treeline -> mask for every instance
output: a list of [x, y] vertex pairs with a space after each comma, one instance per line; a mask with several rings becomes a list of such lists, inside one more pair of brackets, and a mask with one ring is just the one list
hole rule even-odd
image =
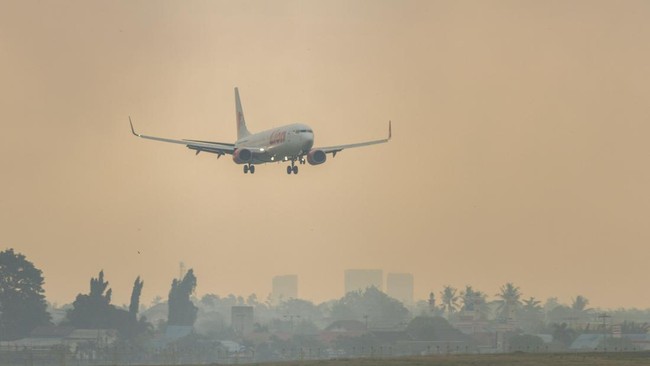
[[[43, 287], [44, 279], [41, 270], [37, 268], [20, 253], [15, 253], [13, 248], [0, 252], [0, 341], [9, 341], [27, 337], [36, 327], [53, 325], [51, 316], [48, 312]], [[66, 316], [58, 325], [84, 329], [117, 329], [121, 340], [128, 341], [145, 338], [153, 333], [153, 327], [144, 316], [138, 317], [140, 306], [140, 298], [144, 284], [139, 276], [135, 279], [132, 290], [130, 304], [127, 310], [111, 304], [112, 291], [102, 269], [96, 277], [91, 278], [89, 292], [78, 294], [70, 309], [66, 311]], [[190, 299], [196, 288], [196, 278], [191, 268], [182, 279], [173, 279], [168, 299], [168, 325], [192, 326], [196, 320], [198, 309]]]
[[[197, 279], [191, 268], [183, 277], [172, 281], [167, 299], [145, 308], [140, 300], [144, 282], [139, 276], [134, 280], [128, 309], [110, 304], [113, 293], [103, 271], [91, 279], [88, 292], [79, 294], [56, 323], [82, 329], [117, 329], [121, 340], [132, 343], [152, 338], [155, 332], [164, 332], [167, 325], [192, 326], [196, 333], [214, 339], [234, 339], [241, 337], [232, 329], [231, 306], [248, 305], [254, 308], [256, 333], [307, 335], [320, 333], [335, 322], [355, 320], [367, 329], [395, 329], [404, 328], [420, 316], [445, 318], [452, 326], [470, 320], [492, 324], [508, 324], [519, 332], [533, 334], [551, 334], [568, 344], [580, 332], [599, 332], [599, 316], [603, 311], [589, 307], [589, 300], [578, 294], [570, 304], [562, 304], [552, 297], [544, 303], [534, 297], [524, 297], [521, 289], [512, 283], [505, 283], [490, 301], [486, 292], [467, 286], [460, 290], [451, 286], [444, 286], [437, 294], [432, 292], [427, 300], [417, 302], [409, 308], [375, 288], [349, 293], [339, 299], [317, 304], [302, 299], [291, 299], [275, 304], [259, 299], [253, 294], [245, 298], [233, 295], [223, 296], [208, 294], [199, 299], [193, 296], [197, 285]], [[10, 249], [0, 252], [0, 340], [13, 340], [27, 337], [34, 328], [52, 324], [52, 318], [48, 312], [42, 285], [44, 280], [42, 272], [21, 254]], [[620, 309], [607, 313], [609, 324], [621, 324], [623, 332], [645, 333], [649, 330], [650, 310]]]

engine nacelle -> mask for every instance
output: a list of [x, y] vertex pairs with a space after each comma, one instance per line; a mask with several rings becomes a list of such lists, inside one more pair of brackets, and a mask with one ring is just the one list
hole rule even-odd
[[246, 164], [251, 162], [253, 157], [253, 156], [252, 152], [248, 149], [242, 148], [234, 151], [233, 156], [233, 161], [238, 164]]
[[324, 163], [326, 160], [326, 153], [322, 150], [311, 150], [307, 155], [307, 161], [312, 165], [318, 165]]

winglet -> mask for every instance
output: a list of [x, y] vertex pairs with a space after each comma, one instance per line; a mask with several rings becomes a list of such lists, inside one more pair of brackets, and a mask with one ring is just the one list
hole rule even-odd
[[389, 129], [388, 140], [390, 140], [392, 136], [392, 131], [391, 122], [389, 119]]
[[131, 118], [129, 115], [129, 120], [132, 132], [134, 135], [140, 137], [140, 135], [135, 132], [131, 119]]

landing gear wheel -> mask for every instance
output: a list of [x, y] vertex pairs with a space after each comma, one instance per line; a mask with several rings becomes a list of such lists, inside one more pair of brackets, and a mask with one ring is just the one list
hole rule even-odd
[[244, 165], [243, 170], [245, 175], [246, 174], [249, 172], [249, 167], [248, 165]]
[[292, 168], [291, 166], [287, 166], [287, 174], [291, 174], [292, 172]]
[[255, 172], [255, 167], [254, 165], [250, 165], [249, 170], [251, 174], [254, 174]]
[[298, 174], [298, 166], [294, 166], [293, 165], [292, 170], [294, 174]]

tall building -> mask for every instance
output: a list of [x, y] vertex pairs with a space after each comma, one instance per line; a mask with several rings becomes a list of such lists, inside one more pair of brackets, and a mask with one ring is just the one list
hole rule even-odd
[[273, 277], [272, 282], [271, 302], [276, 305], [282, 302], [290, 299], [294, 299], [298, 298], [298, 275], [282, 275]]
[[366, 289], [373, 286], [383, 291], [383, 271], [375, 269], [350, 269], [345, 271], [345, 293], [347, 293]]
[[405, 305], [408, 306], [413, 304], [413, 300], [414, 284], [413, 275], [409, 273], [388, 273], [387, 278], [387, 295], [400, 301]]

